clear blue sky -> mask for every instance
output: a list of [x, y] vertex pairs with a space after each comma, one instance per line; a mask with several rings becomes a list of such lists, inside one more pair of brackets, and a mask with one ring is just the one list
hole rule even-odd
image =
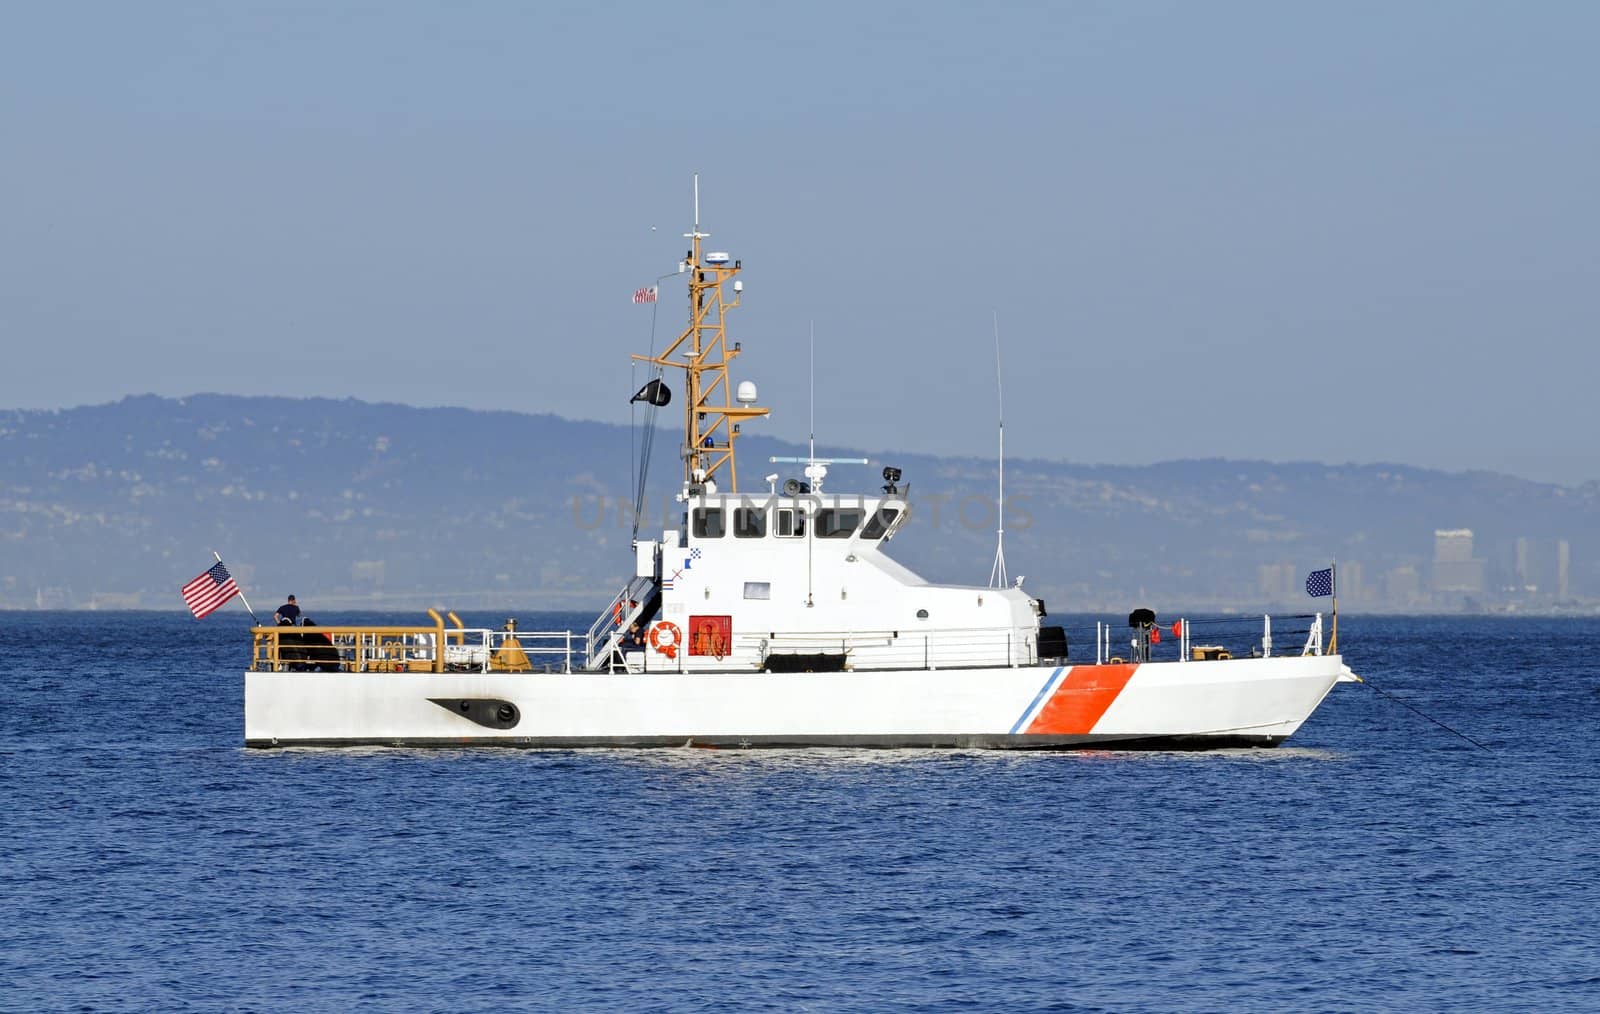
[[[648, 314], [627, 297], [681, 257], [693, 170], [702, 172], [704, 225], [746, 265], [742, 376], [760, 382], [775, 436], [806, 433], [806, 332], [817, 324], [819, 439], [869, 448], [988, 454], [993, 444], [992, 310], [999, 309], [1007, 378], [1008, 450], [1018, 455], [1120, 463], [1215, 455], [1487, 468], [1570, 483], [1600, 476], [1594, 405], [1600, 361], [1600, 5], [1473, 3], [710, 4], [8, 4], [0, 17], [0, 341], [0, 407], [62, 407], [146, 392], [317, 395], [556, 412], [570, 417], [627, 420], [628, 355], [648, 342]], [[665, 291], [663, 331], [681, 326], [678, 291]]]

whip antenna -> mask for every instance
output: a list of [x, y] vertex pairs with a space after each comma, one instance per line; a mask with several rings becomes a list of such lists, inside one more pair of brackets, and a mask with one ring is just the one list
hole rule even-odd
[[815, 327], [813, 319], [810, 323], [809, 352], [809, 447], [808, 454], [814, 463], [815, 455]]
[[1003, 415], [1003, 388], [1000, 338], [998, 326], [998, 314], [996, 309], [993, 320], [996, 361], [998, 437], [997, 549], [991, 572], [990, 587], [1003, 588], [1009, 583], [1004, 555], [1004, 438]]

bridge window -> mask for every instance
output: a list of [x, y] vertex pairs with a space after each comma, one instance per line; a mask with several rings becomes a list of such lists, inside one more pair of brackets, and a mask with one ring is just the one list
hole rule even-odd
[[842, 539], [851, 537], [861, 525], [864, 512], [860, 509], [825, 509], [818, 510], [816, 518], [816, 536], [820, 538]]
[[736, 538], [764, 538], [767, 533], [767, 512], [765, 508], [739, 508], [734, 511], [733, 523], [733, 530]]
[[875, 540], [882, 538], [888, 529], [893, 526], [899, 516], [899, 509], [883, 508], [872, 513], [869, 517], [866, 525], [862, 532], [862, 539]]
[[793, 508], [780, 508], [777, 512], [777, 530], [776, 534], [780, 537], [803, 537], [805, 533], [805, 526], [806, 520], [803, 512]]
[[724, 524], [724, 511], [720, 508], [698, 508], [693, 513], [693, 523], [692, 532], [695, 538], [704, 539], [722, 538], [725, 533]]

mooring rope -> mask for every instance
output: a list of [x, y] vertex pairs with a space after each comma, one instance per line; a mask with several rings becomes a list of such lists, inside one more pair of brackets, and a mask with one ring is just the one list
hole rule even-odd
[[1353, 675], [1356, 681], [1368, 686], [1379, 695], [1397, 703], [1418, 715], [1478, 748], [1485, 751], [1492, 752], [1490, 748], [1469, 736], [1420, 710], [1404, 700], [1386, 692], [1366, 678]]

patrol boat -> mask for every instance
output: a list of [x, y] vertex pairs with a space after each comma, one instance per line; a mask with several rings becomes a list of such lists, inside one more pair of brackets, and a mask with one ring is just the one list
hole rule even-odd
[[[689, 249], [678, 271], [687, 278], [689, 319], [684, 331], [662, 353], [634, 357], [652, 372], [636, 397], [652, 413], [671, 402], [670, 376], [682, 392], [684, 431], [680, 524], [653, 537], [634, 537], [632, 577], [582, 632], [473, 629], [430, 609], [430, 623], [416, 626], [257, 627], [245, 688], [245, 741], [250, 747], [366, 745], [489, 745], [539, 748], [648, 747], [1199, 748], [1278, 744], [1299, 729], [1337, 682], [1355, 678], [1336, 651], [1337, 627], [1326, 651], [1320, 614], [1288, 653], [1274, 650], [1269, 616], [1247, 654], [1192, 642], [1194, 622], [1173, 624], [1177, 658], [1152, 661], [1150, 646], [1162, 632], [1148, 609], [1131, 613], [1126, 641], [1120, 624], [1097, 624], [1093, 662], [1071, 660], [1063, 628], [1046, 624], [1044, 604], [1004, 578], [999, 587], [932, 584], [892, 558], [884, 549], [911, 520], [911, 501], [898, 469], [884, 468], [882, 486], [867, 493], [831, 490], [829, 458], [772, 460], [798, 474], [768, 473], [754, 490], [741, 485], [736, 450], [743, 423], [768, 414], [748, 380], [733, 388], [729, 370], [743, 346], [729, 339], [728, 316], [742, 300], [741, 261], [705, 247], [697, 203]], [[628, 638], [634, 624], [647, 633], [640, 643]]]

